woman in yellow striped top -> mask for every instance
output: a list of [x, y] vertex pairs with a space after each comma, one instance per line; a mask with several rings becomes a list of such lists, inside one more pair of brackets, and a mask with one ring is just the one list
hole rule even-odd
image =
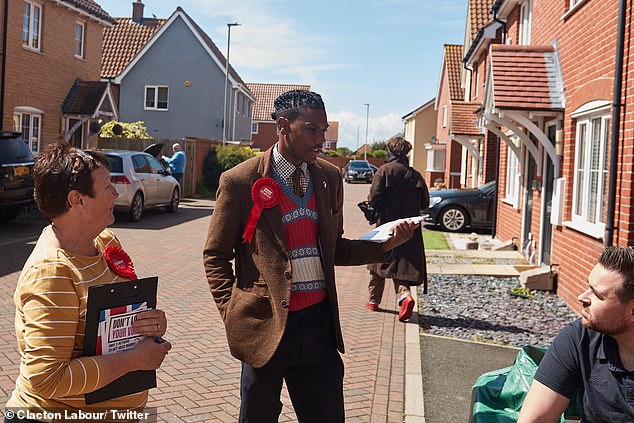
[[145, 391], [90, 405], [85, 404], [84, 394], [100, 388], [131, 371], [158, 369], [171, 346], [167, 341], [161, 342], [167, 326], [165, 314], [160, 310], [150, 310], [139, 313], [133, 327], [139, 333], [148, 337], [138, 343], [133, 349], [108, 355], [82, 357], [87, 293], [90, 286], [126, 280], [110, 268], [103, 252], [108, 246], [120, 247], [118, 240], [106, 227], [114, 222], [113, 209], [117, 193], [110, 180], [109, 163], [104, 154], [92, 151], [84, 152], [62, 142], [51, 144], [39, 155], [34, 171], [36, 201], [41, 212], [51, 223], [43, 231], [19, 278], [14, 297], [16, 306], [15, 327], [21, 357], [20, 370], [15, 389], [6, 406], [5, 422], [57, 421], [56, 412], [66, 416], [93, 409], [143, 410], [149, 393]]

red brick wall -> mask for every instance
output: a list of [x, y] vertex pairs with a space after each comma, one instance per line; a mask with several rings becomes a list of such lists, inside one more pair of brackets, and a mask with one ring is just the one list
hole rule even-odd
[[258, 134], [252, 134], [252, 148], [258, 148], [262, 151], [266, 150], [276, 143], [278, 139], [277, 130], [277, 126], [275, 122], [266, 123], [260, 122], [258, 124]]
[[506, 174], [507, 152], [506, 144], [503, 144], [500, 149], [500, 165], [498, 185], [498, 199], [496, 225], [496, 237], [504, 242], [513, 238], [517, 238], [515, 242], [517, 246], [520, 246], [521, 228], [521, 209], [516, 209], [511, 205], [505, 202], [506, 182]]
[[[576, 123], [569, 114], [582, 105], [593, 100], [612, 100], [617, 24], [618, 0], [590, 1], [584, 3], [574, 12], [563, 18], [568, 10], [568, 1], [533, 0], [532, 30], [531, 39], [533, 45], [547, 45], [556, 43], [563, 74], [566, 102], [563, 126], [564, 155], [561, 162], [561, 174], [566, 180], [564, 212], [564, 221], [571, 220], [576, 127]], [[631, 19], [627, 22], [625, 72], [629, 72], [623, 85], [623, 98], [626, 105], [622, 120], [617, 172], [619, 179], [617, 190], [615, 243], [621, 245], [634, 245], [634, 199], [632, 195], [634, 151], [634, 112], [631, 88], [634, 83]], [[552, 263], [557, 264], [559, 271], [558, 294], [578, 311], [576, 296], [585, 288], [588, 274], [595, 263], [603, 248], [603, 241], [568, 227], [564, 224], [553, 229]], [[521, 223], [518, 213], [510, 210], [510, 206], [500, 203], [498, 207], [497, 235], [503, 240], [520, 233]], [[539, 236], [541, 192], [533, 192], [534, 203], [531, 230], [537, 242]], [[519, 25], [519, 7], [507, 19], [508, 38], [517, 45]], [[505, 158], [507, 149], [501, 148], [500, 193], [504, 193]], [[627, 16], [631, 16], [632, 7], [629, 3]]]
[[[76, 78], [84, 80], [99, 80], [100, 73], [103, 26], [96, 22], [49, 1], [44, 2], [42, 8], [41, 51], [35, 52], [22, 47], [22, 34], [23, 2], [13, 1], [9, 3], [9, 14], [7, 36], [7, 59], [4, 114], [2, 121], [3, 129], [13, 130], [13, 109], [18, 106], [28, 106], [37, 108], [43, 111], [41, 126], [41, 146], [58, 139], [62, 133], [60, 124], [62, 115], [61, 107]], [[74, 27], [77, 20], [85, 23], [85, 60], [74, 58]], [[4, 12], [0, 9], [0, 20]]]

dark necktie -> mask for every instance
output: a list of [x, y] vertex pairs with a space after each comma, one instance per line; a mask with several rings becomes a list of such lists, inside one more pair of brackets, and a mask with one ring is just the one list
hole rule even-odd
[[303, 171], [300, 167], [296, 167], [296, 168], [292, 175], [293, 190], [295, 194], [299, 197], [302, 197], [304, 193], [302, 188], [301, 179], [303, 175]]

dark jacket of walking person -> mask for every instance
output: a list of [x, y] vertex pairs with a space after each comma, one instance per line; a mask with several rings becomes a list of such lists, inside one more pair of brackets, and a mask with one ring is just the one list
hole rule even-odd
[[[413, 168], [408, 181], [399, 187], [410, 168], [407, 156], [412, 147], [410, 143], [398, 135], [388, 140], [388, 146], [391, 156], [386, 164], [380, 167], [374, 177], [368, 200], [374, 204], [379, 204], [387, 195], [388, 201], [384, 205], [377, 225], [405, 217], [420, 216], [420, 210], [427, 208], [429, 204], [429, 191], [421, 174]], [[414, 301], [409, 292], [410, 286], [426, 285], [427, 281], [426, 266], [422, 233], [419, 226], [415, 232], [412, 238], [395, 249], [393, 259], [388, 263], [377, 263], [368, 265], [372, 278], [369, 285], [370, 297], [368, 304], [369, 309], [376, 311], [380, 303], [386, 278], [393, 279], [395, 291], [400, 305], [399, 320], [404, 321], [410, 317], [414, 305]]]

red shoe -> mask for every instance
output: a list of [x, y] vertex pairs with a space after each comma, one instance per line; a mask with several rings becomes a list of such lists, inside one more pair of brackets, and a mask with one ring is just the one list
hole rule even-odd
[[412, 296], [408, 294], [401, 302], [400, 310], [398, 318], [399, 321], [403, 322], [411, 317], [415, 302]]
[[379, 305], [375, 303], [368, 301], [366, 305], [369, 310], [374, 311], [378, 311], [379, 309]]

